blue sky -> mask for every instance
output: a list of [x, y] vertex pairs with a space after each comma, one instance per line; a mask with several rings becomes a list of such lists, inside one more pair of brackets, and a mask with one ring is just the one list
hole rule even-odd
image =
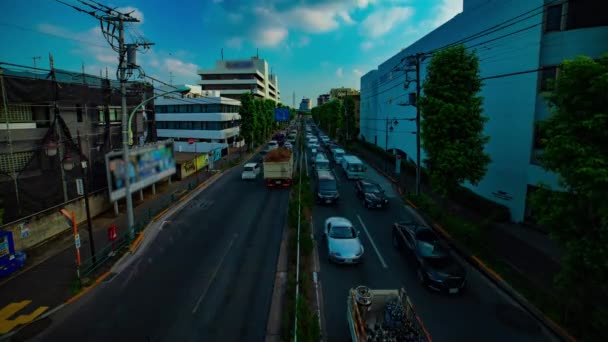
[[[149, 51], [138, 55], [138, 62], [147, 74], [168, 82], [171, 76], [174, 83], [198, 83], [197, 69], [212, 68], [224, 48], [224, 59], [244, 59], [255, 55], [258, 47], [260, 57], [266, 59], [278, 77], [283, 103], [290, 105], [295, 90], [297, 107], [302, 97], [315, 98], [333, 87], [360, 87], [360, 77], [388, 58], [462, 11], [462, 0], [197, 0], [98, 0], [98, 2], [127, 11], [134, 11], [132, 15], [140, 19], [141, 23], [128, 25], [127, 41], [140, 36], [155, 44]], [[108, 66], [111, 78], [117, 62], [117, 56], [101, 35], [98, 20], [52, 0], [1, 0], [0, 5], [0, 47], [0, 61], [33, 66], [35, 56], [43, 57], [37, 63], [39, 67], [49, 68], [49, 53], [53, 54], [56, 68], [79, 70], [84, 62], [86, 72], [97, 75]], [[61, 0], [85, 9], [77, 0]]]

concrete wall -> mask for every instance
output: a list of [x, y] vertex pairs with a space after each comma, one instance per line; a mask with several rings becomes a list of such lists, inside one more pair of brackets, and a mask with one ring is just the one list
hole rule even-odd
[[[86, 211], [84, 198], [79, 198], [68, 203], [68, 204], [49, 209], [45, 211], [10, 224], [4, 225], [0, 229], [12, 232], [16, 251], [27, 250], [67, 230], [71, 231], [72, 227], [65, 218], [58, 210], [65, 209], [69, 212], [75, 212], [77, 222], [80, 224], [86, 221]], [[103, 190], [96, 193], [89, 195], [90, 212], [92, 217], [96, 216], [111, 208], [111, 204], [108, 200], [108, 195], [107, 190]]]

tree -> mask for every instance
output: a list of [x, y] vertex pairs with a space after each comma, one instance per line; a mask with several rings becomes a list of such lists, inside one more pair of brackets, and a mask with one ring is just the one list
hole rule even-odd
[[484, 176], [491, 160], [484, 150], [484, 145], [489, 141], [489, 137], [483, 135], [484, 124], [488, 119], [482, 115], [482, 99], [478, 94], [482, 84], [480, 79], [478, 58], [474, 52], [468, 52], [463, 44], [437, 51], [430, 61], [424, 86], [424, 93], [419, 102], [422, 117], [421, 128], [421, 141], [427, 156], [426, 163], [433, 188], [445, 199], [463, 183], [467, 181], [475, 186]]
[[239, 109], [239, 115], [241, 116], [240, 131], [240, 135], [244, 136], [252, 149], [255, 138], [255, 124], [253, 96], [250, 92], [249, 94], [243, 94], [240, 99], [241, 105]]
[[608, 209], [608, 136], [608, 54], [595, 61], [587, 57], [580, 57], [562, 62], [551, 92], [545, 95], [548, 100], [550, 111], [549, 117], [540, 123], [540, 130], [543, 134], [542, 142], [545, 150], [537, 157], [542, 167], [557, 174], [561, 189], [552, 189], [542, 183], [540, 190], [534, 192], [531, 202], [535, 220], [550, 230], [551, 234], [565, 248], [561, 271], [557, 279], [558, 289], [568, 294], [564, 298], [570, 299], [569, 308], [571, 312], [566, 323], [588, 340], [601, 340], [608, 326]]
[[346, 96], [343, 103], [344, 113], [344, 134], [345, 142], [357, 136], [356, 132], [355, 109], [355, 102], [353, 96]]

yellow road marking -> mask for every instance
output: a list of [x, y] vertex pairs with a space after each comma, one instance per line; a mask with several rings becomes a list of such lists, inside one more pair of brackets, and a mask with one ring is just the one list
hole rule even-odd
[[31, 300], [26, 300], [16, 303], [10, 303], [0, 310], [0, 334], [4, 334], [9, 332], [17, 326], [22, 324], [26, 324], [32, 321], [46, 311], [49, 307], [44, 306], [36, 308], [33, 312], [27, 315], [20, 315], [12, 320], [7, 318], [12, 316], [24, 308], [31, 303]]

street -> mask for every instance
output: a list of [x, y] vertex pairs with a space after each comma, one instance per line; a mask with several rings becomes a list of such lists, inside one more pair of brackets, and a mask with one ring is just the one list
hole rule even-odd
[[[316, 205], [313, 211], [315, 236], [318, 246], [320, 265], [320, 276], [323, 293], [323, 307], [327, 335], [323, 340], [330, 341], [344, 341], [350, 339], [346, 319], [346, 301], [348, 289], [360, 285], [365, 285], [371, 288], [387, 289], [404, 287], [411, 298], [433, 341], [541, 341], [550, 340], [533, 318], [515, 304], [509, 300], [478, 272], [465, 263], [468, 274], [466, 290], [461, 294], [452, 296], [432, 292], [421, 285], [416, 276], [416, 270], [405, 253], [397, 251], [392, 245], [391, 232], [392, 223], [402, 219], [413, 219], [411, 212], [405, 207], [389, 181], [370, 166], [366, 172], [366, 177], [380, 184], [386, 191], [390, 204], [387, 209], [367, 210], [356, 196], [353, 181], [348, 181], [339, 167], [333, 167], [338, 178], [339, 202], [337, 206], [324, 206]], [[327, 249], [322, 240], [322, 224], [329, 216], [341, 216], [349, 219], [360, 232], [365, 249], [364, 262], [359, 265], [342, 266], [328, 263]]]
[[162, 224], [162, 230], [141, 256], [119, 274], [109, 277], [99, 286], [80, 300], [55, 314], [49, 327], [36, 339], [47, 341], [72, 341], [76, 340], [99, 341], [260, 341], [264, 338], [282, 232], [285, 225], [288, 201], [288, 190], [270, 190], [265, 187], [261, 175], [256, 181], [241, 181], [241, 166], [229, 171], [188, 203], [184, 209]]

